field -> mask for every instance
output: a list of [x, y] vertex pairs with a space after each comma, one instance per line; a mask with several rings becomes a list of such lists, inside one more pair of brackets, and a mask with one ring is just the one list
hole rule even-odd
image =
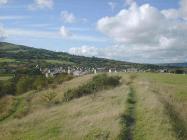
[[[155, 140], [187, 140], [187, 75], [162, 74], [146, 73], [118, 73], [113, 75], [118, 75], [122, 77], [120, 85], [114, 88], [100, 91], [93, 95], [84, 96], [80, 98], [72, 100], [68, 102], [63, 102], [63, 95], [66, 90], [75, 88], [85, 83], [92, 78], [93, 75], [88, 75], [74, 79], [57, 86], [56, 88], [37, 92], [38, 91], [31, 91], [23, 95], [15, 97], [9, 96], [0, 99], [0, 139], [5, 140], [76, 140]], [[49, 103], [42, 97], [51, 91], [57, 93], [53, 103]]]
[[16, 60], [14, 59], [4, 58], [0, 58], [0, 63], [6, 63], [4, 62], [8, 63], [12, 62], [16, 62]]
[[7, 74], [0, 74], [0, 81], [11, 79], [13, 75]]
[[53, 64], [70, 64], [68, 65], [74, 64], [74, 63], [66, 61], [54, 60], [44, 60], [48, 63]]

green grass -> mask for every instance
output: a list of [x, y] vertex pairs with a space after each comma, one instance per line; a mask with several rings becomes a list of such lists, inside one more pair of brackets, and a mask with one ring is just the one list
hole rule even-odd
[[70, 64], [70, 65], [75, 63], [66, 61], [54, 60], [45, 60], [45, 62], [52, 64]]
[[133, 134], [136, 121], [135, 110], [136, 112], [136, 101], [135, 92], [132, 86], [130, 86], [130, 87], [127, 100], [126, 103], [126, 112], [123, 114], [122, 119], [122, 128], [120, 136], [119, 135], [120, 140], [133, 140]]
[[4, 63], [4, 62], [8, 63], [12, 62], [16, 62], [16, 60], [14, 59], [4, 58], [0, 58], [0, 63]]
[[0, 81], [8, 80], [12, 78], [12, 76], [0, 76]]

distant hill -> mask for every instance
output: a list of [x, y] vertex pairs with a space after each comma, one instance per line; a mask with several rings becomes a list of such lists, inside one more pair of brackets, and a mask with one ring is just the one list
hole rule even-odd
[[21, 45], [18, 45], [5, 42], [0, 42], [0, 64], [1, 68], [5, 68], [10, 70], [23, 67], [32, 67], [38, 65], [42, 67], [67, 66], [89, 67], [92, 68], [99, 68], [103, 67], [108, 68], [115, 68], [119, 69], [130, 68], [149, 69], [149, 68], [153, 69], [157, 69], [160, 67], [156, 65], [144, 64], [131, 63], [129, 62], [112, 60], [103, 58], [92, 57], [88, 57], [73, 55], [63, 52], [56, 52], [43, 49], [34, 48]]
[[187, 62], [185, 63], [173, 63], [161, 64], [163, 66], [176, 67], [187, 67]]

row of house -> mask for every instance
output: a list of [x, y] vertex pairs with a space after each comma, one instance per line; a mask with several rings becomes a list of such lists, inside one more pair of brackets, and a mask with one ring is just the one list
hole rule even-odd
[[[72, 74], [72, 75], [76, 76], [80, 76], [93, 73], [95, 74], [97, 73], [106, 72], [110, 73], [125, 72], [129, 73], [131, 72], [135, 73], [140, 72], [150, 72], [153, 70], [149, 69], [143, 69], [131, 68], [121, 69], [111, 68], [107, 68], [103, 67], [99, 68], [78, 67], [74, 66], [72, 67], [68, 67], [64, 68], [64, 67], [46, 68], [39, 68], [39, 66], [37, 66], [40, 70], [42, 73], [43, 74], [47, 77], [52, 77], [59, 74], [64, 73]], [[169, 73], [169, 70], [167, 69], [158, 69], [160, 70], [156, 70], [153, 72], [165, 73]]]
[[80, 76], [88, 74], [95, 73], [93, 74], [104, 72], [112, 73], [115, 72], [113, 73], [122, 72], [139, 72], [139, 70], [134, 68], [130, 68], [122, 70], [120, 69], [117, 70], [116, 68], [108, 68], [110, 69], [104, 68], [91, 68], [75, 67], [71, 67], [65, 68], [61, 67], [57, 67], [55, 68], [40, 68], [40, 70], [42, 73], [43, 74], [47, 77], [52, 77], [59, 74], [64, 73], [72, 74], [72, 75], [76, 76]]

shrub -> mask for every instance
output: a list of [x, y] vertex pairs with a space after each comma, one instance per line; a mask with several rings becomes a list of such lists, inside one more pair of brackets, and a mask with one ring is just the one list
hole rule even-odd
[[38, 90], [42, 90], [42, 89], [47, 87], [48, 83], [45, 77], [41, 76], [38, 76], [34, 81], [32, 85], [33, 89]]
[[92, 80], [87, 83], [83, 85], [78, 87], [79, 88], [71, 89], [67, 90], [64, 94], [64, 100], [67, 101], [72, 100], [74, 98], [78, 98], [82, 96], [92, 94], [100, 90], [106, 89], [107, 88], [114, 87], [120, 84], [120, 81], [121, 77], [117, 76], [108, 76], [105, 74], [102, 74], [94, 76]]
[[8, 95], [12, 94], [13, 96], [14, 92], [14, 87], [11, 81], [9, 80], [7, 81], [0, 81], [0, 97], [7, 95]]
[[70, 75], [63, 73], [64, 74], [57, 75], [54, 80], [54, 83], [61, 84], [66, 81], [68, 81], [74, 78], [72, 77], [74, 76]]
[[47, 102], [48, 103], [52, 103], [52, 102], [57, 95], [57, 93], [53, 91], [50, 91], [48, 92], [43, 95], [42, 96], [43, 101]]
[[32, 89], [32, 85], [33, 79], [29, 77], [23, 77], [19, 79], [16, 85], [16, 94], [19, 95], [28, 91]]

